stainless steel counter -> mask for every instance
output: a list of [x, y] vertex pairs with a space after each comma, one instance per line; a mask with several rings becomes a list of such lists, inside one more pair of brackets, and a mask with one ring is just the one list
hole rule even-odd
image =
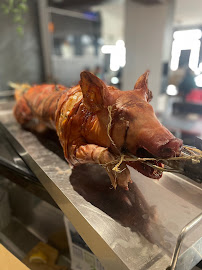
[[[26, 151], [25, 156], [30, 167], [55, 201], [77, 230], [107, 270], [120, 270], [133, 269], [137, 270], [158, 269], [165, 269], [170, 265], [171, 256], [175, 246], [177, 238], [182, 228], [192, 219], [202, 212], [202, 187], [189, 180], [177, 175], [165, 173], [161, 180], [157, 181], [147, 178], [130, 168], [133, 182], [128, 192], [121, 189], [113, 190], [107, 175], [101, 167], [94, 165], [82, 165], [71, 170], [65, 160], [56, 136], [51, 130], [46, 134], [34, 134], [21, 128], [16, 122], [12, 115], [12, 103], [0, 103], [0, 120], [20, 143]], [[202, 225], [200, 223], [185, 239], [182, 249], [183, 253], [198, 240], [202, 237]]]

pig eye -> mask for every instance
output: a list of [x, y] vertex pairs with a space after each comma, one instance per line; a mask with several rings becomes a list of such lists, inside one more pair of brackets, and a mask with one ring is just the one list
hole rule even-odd
[[126, 153], [127, 151], [127, 147], [126, 142], [128, 134], [129, 128], [129, 124], [126, 128], [124, 138], [124, 143], [121, 149], [121, 152]]
[[126, 154], [128, 151], [127, 147], [123, 146], [121, 149], [121, 153]]

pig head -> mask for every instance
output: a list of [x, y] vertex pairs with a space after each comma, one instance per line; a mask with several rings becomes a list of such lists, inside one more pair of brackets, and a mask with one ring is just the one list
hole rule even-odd
[[[158, 179], [162, 176], [158, 171], [143, 163], [139, 162], [133, 162], [129, 163], [123, 162], [120, 166], [120, 172], [116, 173], [113, 169], [114, 165], [109, 164], [114, 160], [124, 154], [131, 154], [140, 157], [150, 157], [167, 158], [180, 155], [182, 141], [174, 137], [159, 121], [156, 116], [152, 107], [149, 102], [152, 98], [152, 93], [148, 88], [148, 71], [141, 76], [136, 83], [133, 90], [125, 91], [121, 91], [111, 86], [107, 86], [104, 82], [91, 73], [85, 71], [81, 73], [80, 85], [83, 95], [83, 105], [88, 115], [88, 120], [86, 123], [85, 130], [81, 132], [85, 142], [78, 147], [75, 152], [76, 159], [82, 162], [89, 162], [98, 163], [105, 167], [109, 175], [114, 189], [118, 185], [128, 190], [128, 184], [131, 180], [129, 171], [126, 165], [130, 165], [143, 174], [149, 177]], [[160, 162], [158, 165], [161, 166]]]

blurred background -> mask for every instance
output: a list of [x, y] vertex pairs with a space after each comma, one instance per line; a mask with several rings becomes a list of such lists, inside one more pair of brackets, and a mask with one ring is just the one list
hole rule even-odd
[[[138, 77], [146, 71], [150, 69], [149, 88], [153, 93], [153, 99], [151, 103], [159, 119], [172, 133], [183, 140], [185, 144], [194, 146], [196, 137], [202, 138], [202, 51], [201, 47], [202, 33], [202, 0], [196, 0], [22, 0], [0, 0], [0, 109], [0, 116], [7, 120], [7, 115], [12, 115], [11, 107], [14, 103], [14, 93], [9, 84], [10, 82], [36, 84], [49, 83], [62, 84], [66, 86], [72, 86], [78, 84], [81, 71], [87, 70], [95, 74], [107, 84], [112, 85], [122, 90], [132, 90]], [[75, 264], [77, 260], [79, 247], [89, 251], [82, 239], [65, 219], [63, 213], [57, 208], [53, 200], [37, 181], [33, 184], [27, 184], [27, 177], [19, 176], [11, 170], [8, 177], [0, 165], [0, 249], [2, 244], [31, 269], [59, 269], [63, 270], [68, 268], [55, 268], [56, 259], [59, 254], [59, 260], [62, 266], [72, 263], [69, 255], [73, 241], [79, 246], [74, 251], [76, 255]], [[191, 198], [190, 209], [195, 209], [195, 203], [201, 210], [199, 189], [193, 192], [176, 180], [177, 185], [172, 187], [173, 179], [162, 187], [163, 191], [174, 193], [173, 197], [165, 197], [166, 205], [168, 209], [167, 198], [174, 198], [182, 196], [182, 206], [184, 210], [179, 213], [179, 220], [185, 213], [188, 218], [191, 214], [186, 207], [185, 202]], [[41, 256], [42, 261], [55, 256], [54, 268], [32, 268], [27, 258], [35, 255], [35, 259]], [[7, 136], [3, 136], [0, 127], [0, 152], [13, 161], [17, 164], [14, 151], [8, 147]], [[97, 184], [89, 191], [87, 183], [83, 194], [91, 194], [93, 199], [96, 195]], [[36, 247], [47, 251], [47, 258], [42, 256], [35, 252]], [[167, 212], [175, 211], [178, 200], [173, 199], [173, 209], [165, 210], [165, 217]], [[126, 212], [130, 217], [129, 208], [123, 204], [124, 220]], [[150, 194], [157, 194], [145, 185]], [[105, 202], [110, 206], [112, 201], [111, 197]], [[151, 262], [156, 263], [157, 255], [154, 259], [148, 258]], [[117, 209], [117, 199], [116, 194], [114, 201]], [[99, 269], [104, 269], [99, 262]], [[136, 204], [131, 211], [135, 212]], [[85, 175], [84, 179], [91, 181]], [[166, 237], [171, 238], [168, 233]]]
[[[186, 143], [190, 143], [189, 137], [193, 135], [201, 136], [202, 132], [201, 123], [202, 105], [202, 52], [201, 48], [202, 26], [202, 2], [198, 0], [90, 0], [83, 1], [79, 0], [19, 0], [11, 1], [5, 0], [1, 9], [0, 24], [1, 37], [0, 46], [0, 96], [7, 95], [9, 81], [37, 84], [45, 82], [61, 83], [67, 86], [72, 86], [78, 83], [81, 70], [90, 70], [108, 84], [113, 85], [123, 90], [133, 89], [136, 80], [145, 70], [150, 69], [149, 85], [154, 97], [151, 103], [161, 121], [173, 132], [184, 139]], [[17, 18], [9, 3], [16, 2], [21, 10], [21, 18]]]

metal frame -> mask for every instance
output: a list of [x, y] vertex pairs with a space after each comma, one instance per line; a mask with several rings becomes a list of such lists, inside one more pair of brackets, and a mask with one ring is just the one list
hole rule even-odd
[[46, 81], [48, 81], [52, 79], [53, 74], [52, 70], [51, 55], [51, 37], [48, 30], [48, 24], [50, 20], [49, 16], [50, 16], [49, 12], [48, 11], [48, 4], [47, 0], [38, 0], [39, 21], [40, 25], [41, 42], [43, 59], [44, 71], [44, 73]]
[[85, 20], [89, 20], [82, 13], [65, 9], [57, 8], [48, 6], [48, 1], [46, 0], [38, 0], [39, 21], [41, 38], [41, 43], [43, 59], [44, 70], [45, 80], [48, 81], [54, 80], [53, 68], [52, 66], [51, 51], [52, 46], [51, 42], [52, 40], [52, 36], [49, 32], [48, 29], [48, 25], [51, 20], [51, 15], [54, 14], [82, 19]]
[[186, 225], [182, 230], [179, 236], [178, 237], [175, 249], [173, 253], [172, 259], [171, 262], [171, 266], [166, 270], [175, 270], [176, 268], [177, 263], [179, 256], [180, 251], [182, 244], [183, 241], [185, 237], [191, 229], [195, 226], [201, 221], [202, 221], [202, 213], [200, 214]]
[[71, 17], [76, 18], [87, 20], [87, 18], [80, 12], [78, 12], [70, 10], [58, 8], [52, 7], [48, 7], [48, 12], [51, 13], [59, 15]]
[[[135, 268], [141, 270], [166, 269], [171, 263], [172, 269], [192, 269], [191, 264], [187, 267], [186, 262], [193, 259], [192, 251], [201, 251], [201, 242], [197, 242], [193, 247], [193, 240], [184, 237], [191, 228], [198, 223], [201, 218], [202, 204], [202, 189], [190, 180], [176, 175], [165, 173], [161, 181], [155, 182], [131, 170], [131, 176], [134, 181], [127, 192], [123, 190], [111, 191], [109, 187], [109, 180], [100, 167], [88, 165], [75, 168], [71, 176], [71, 170], [63, 157], [63, 153], [57, 152], [58, 147], [57, 143], [49, 148], [51, 139], [47, 136], [43, 141], [41, 137], [20, 128], [12, 116], [13, 102], [7, 102], [0, 105], [0, 119], [9, 131], [22, 146], [25, 151], [21, 151], [14, 145], [20, 155], [30, 167], [45, 188], [74, 226], [78, 232], [106, 269], [131, 270]], [[195, 228], [194, 233], [196, 239], [201, 240], [201, 228]], [[179, 238], [179, 229], [192, 220], [183, 230]], [[175, 248], [172, 263], [168, 254], [172, 253]], [[179, 247], [184, 253], [179, 257]], [[177, 267], [174, 265], [177, 256]], [[176, 239], [180, 239], [176, 247]], [[187, 246], [189, 249], [186, 257]], [[184, 238], [184, 244], [180, 245]], [[23, 156], [24, 152], [28, 155]]]

